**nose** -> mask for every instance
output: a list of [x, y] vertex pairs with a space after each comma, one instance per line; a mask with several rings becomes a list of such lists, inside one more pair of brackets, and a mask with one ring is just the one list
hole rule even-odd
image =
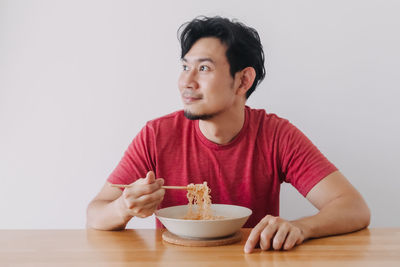
[[193, 70], [183, 71], [182, 72], [179, 79], [179, 84], [181, 88], [198, 89], [199, 85], [197, 79], [197, 73], [192, 69]]

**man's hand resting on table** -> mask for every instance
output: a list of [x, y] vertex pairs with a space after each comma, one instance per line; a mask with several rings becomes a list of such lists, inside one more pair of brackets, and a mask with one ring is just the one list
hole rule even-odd
[[261, 250], [274, 249], [282, 249], [287, 250], [302, 243], [307, 239], [347, 233], [362, 229], [368, 226], [370, 221], [370, 211], [363, 198], [359, 193], [338, 170], [327, 176], [314, 186], [309, 192], [306, 197], [319, 211], [317, 214], [299, 219], [291, 222], [282, 219], [278, 217], [267, 216], [262, 219], [251, 232], [245, 246], [245, 252], [250, 253], [259, 242]]
[[246, 253], [251, 253], [258, 243], [262, 251], [272, 249], [279, 250], [281, 249], [288, 250], [292, 248], [296, 245], [300, 244], [304, 241], [305, 237], [304, 238], [303, 230], [293, 223], [285, 220], [279, 217], [275, 217], [270, 215], [267, 215], [253, 228], [249, 236], [244, 249]]

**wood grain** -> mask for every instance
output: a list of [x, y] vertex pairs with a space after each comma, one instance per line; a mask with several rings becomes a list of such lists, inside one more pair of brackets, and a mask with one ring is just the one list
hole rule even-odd
[[376, 229], [367, 229], [350, 234], [310, 240], [290, 251], [263, 251], [257, 250], [251, 254], [244, 254], [243, 248], [251, 229], [242, 229], [243, 238], [240, 242], [224, 246], [212, 247], [189, 247], [173, 245], [162, 241], [162, 230], [154, 230], [150, 229], [115, 231], [79, 230], [0, 230], [0, 266], [129, 266], [133, 265], [142, 266], [214, 266], [222, 265], [235, 266], [253, 265], [258, 266], [316, 266], [320, 267], [329, 266], [400, 266], [400, 228]]

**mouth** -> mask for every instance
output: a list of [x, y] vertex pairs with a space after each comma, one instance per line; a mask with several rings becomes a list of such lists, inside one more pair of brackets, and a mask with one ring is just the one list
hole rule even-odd
[[197, 101], [201, 100], [202, 98], [201, 96], [197, 96], [188, 94], [184, 94], [182, 95], [182, 99], [185, 105], [186, 104], [191, 104], [196, 102]]
[[186, 97], [182, 97], [184, 103], [187, 104], [191, 104], [201, 99], [201, 98]]

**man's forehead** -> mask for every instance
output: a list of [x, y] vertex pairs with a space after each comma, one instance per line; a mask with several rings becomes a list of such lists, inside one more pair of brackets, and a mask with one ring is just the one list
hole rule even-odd
[[182, 61], [192, 63], [192, 62], [196, 63], [201, 62], [209, 62], [215, 64], [221, 61], [227, 61], [226, 56], [226, 51], [227, 47], [218, 39], [213, 37], [206, 37], [200, 39], [196, 41], [190, 49], [182, 59]]

